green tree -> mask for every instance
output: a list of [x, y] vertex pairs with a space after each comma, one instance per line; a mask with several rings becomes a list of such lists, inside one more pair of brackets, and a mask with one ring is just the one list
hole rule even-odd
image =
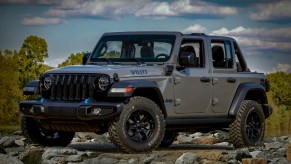
[[11, 124], [15, 124], [19, 122], [20, 115], [18, 104], [19, 102], [22, 98], [22, 91], [19, 87], [20, 83], [19, 78], [20, 77], [19, 68], [18, 55], [16, 51], [12, 52], [12, 51], [7, 50], [2, 53], [1, 51], [0, 54], [0, 106], [0, 124], [5, 125]]
[[287, 109], [291, 107], [291, 75], [290, 73], [288, 74], [284, 72], [275, 72], [277, 73], [268, 74], [267, 77], [270, 81], [271, 85], [271, 89], [270, 93], [274, 102], [277, 106], [282, 106], [282, 105], [287, 107]]
[[82, 64], [82, 59], [85, 52], [78, 52], [80, 53], [72, 54], [65, 60], [65, 61], [58, 65], [58, 67], [62, 67], [70, 65], [78, 65]]
[[25, 84], [31, 80], [40, 78], [39, 77], [43, 70], [44, 71], [43, 67], [44, 59], [48, 57], [48, 46], [45, 40], [42, 38], [35, 36], [31, 35], [26, 38], [23, 43], [19, 52], [19, 66], [20, 66], [19, 70], [21, 74], [20, 80], [22, 88]]

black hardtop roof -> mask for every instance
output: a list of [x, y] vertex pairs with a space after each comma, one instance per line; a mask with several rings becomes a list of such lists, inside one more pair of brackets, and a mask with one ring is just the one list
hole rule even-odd
[[103, 36], [121, 35], [169, 35], [184, 36], [188, 36], [205, 37], [209, 37], [215, 39], [232, 39], [231, 37], [219, 36], [207, 35], [204, 33], [196, 33], [184, 34], [178, 31], [129, 31], [127, 32], [108, 32], [103, 34]]

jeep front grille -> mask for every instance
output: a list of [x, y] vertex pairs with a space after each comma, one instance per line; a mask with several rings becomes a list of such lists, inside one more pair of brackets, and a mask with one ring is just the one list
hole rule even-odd
[[80, 101], [84, 100], [88, 98], [93, 98], [94, 96], [94, 82], [97, 77], [98, 79], [98, 75], [82, 74], [52, 74], [52, 85], [49, 91], [47, 92], [50, 92], [49, 97], [51, 100], [64, 101]]

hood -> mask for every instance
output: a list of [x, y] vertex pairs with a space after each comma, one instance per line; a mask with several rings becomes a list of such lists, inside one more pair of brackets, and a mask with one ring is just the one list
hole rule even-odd
[[94, 73], [107, 74], [112, 77], [114, 73], [117, 73], [119, 77], [124, 78], [128, 77], [149, 76], [159, 76], [164, 75], [165, 71], [164, 66], [153, 66], [139, 65], [141, 66], [135, 65], [103, 65], [99, 66], [95, 65], [75, 65], [73, 66], [69, 66], [61, 68], [53, 69], [46, 72], [47, 73], [55, 73], [59, 74], [66, 73], [75, 73], [79, 74], [86, 73]]

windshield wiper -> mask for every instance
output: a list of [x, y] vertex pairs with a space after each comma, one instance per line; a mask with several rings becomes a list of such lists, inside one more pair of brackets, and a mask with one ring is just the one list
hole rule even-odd
[[145, 64], [144, 62], [136, 58], [128, 58], [125, 60], [130, 60], [134, 61], [138, 64], [140, 65]]
[[113, 61], [107, 58], [98, 58], [98, 60], [101, 59], [99, 60], [104, 60], [111, 64], [115, 65], [117, 64]]

